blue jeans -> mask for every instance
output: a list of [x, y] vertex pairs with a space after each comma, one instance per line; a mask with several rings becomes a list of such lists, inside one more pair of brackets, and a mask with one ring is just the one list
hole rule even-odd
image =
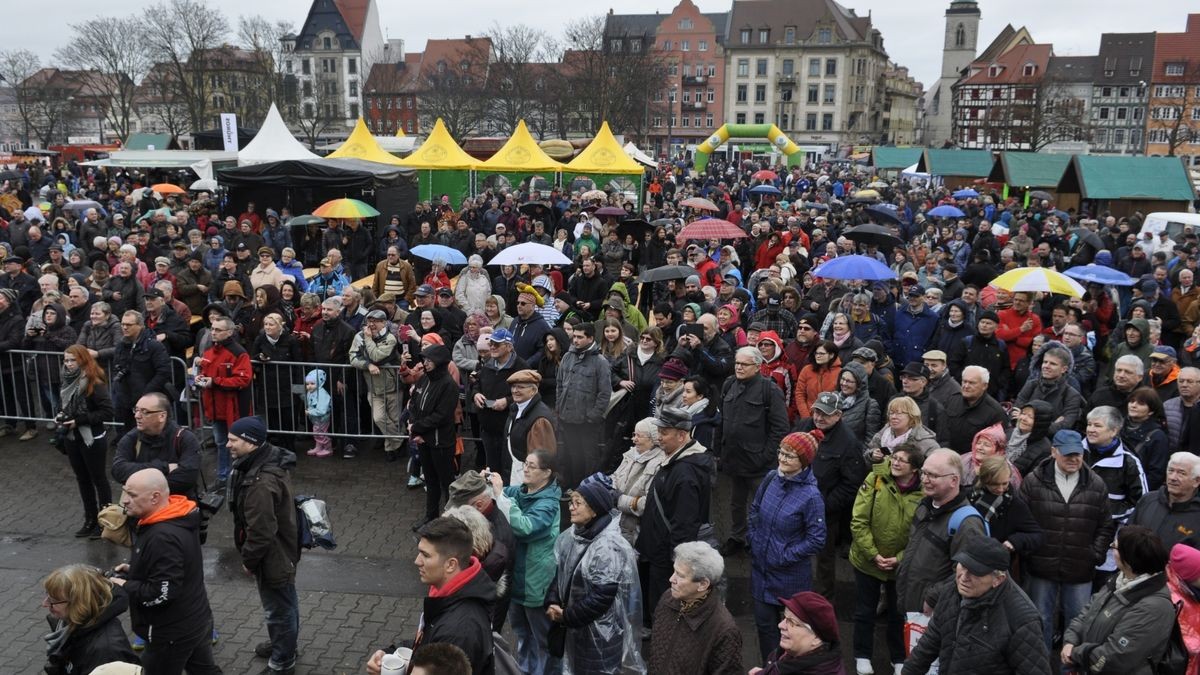
[[514, 603], [509, 610], [509, 621], [516, 637], [516, 659], [522, 673], [529, 675], [559, 675], [562, 671], [561, 660], [551, 655], [547, 648], [547, 636], [551, 624], [542, 607], [527, 607]]
[[271, 655], [267, 666], [273, 670], [282, 670], [295, 666], [299, 624], [299, 602], [294, 583], [272, 587], [257, 583], [261, 603], [265, 611], [266, 623], [271, 646]]
[[1061, 608], [1062, 622], [1064, 628], [1084, 609], [1092, 594], [1092, 582], [1072, 583], [1064, 583], [1038, 578], [1032, 575], [1028, 575], [1025, 586], [1028, 594], [1042, 616], [1044, 639], [1048, 649], [1052, 650], [1056, 616]]
[[881, 590], [885, 593], [887, 626], [885, 633], [891, 663], [897, 664], [905, 662], [905, 652], [903, 640], [903, 623], [898, 607], [895, 581], [883, 581], [854, 569], [856, 587], [856, 604], [854, 618], [853, 653], [855, 658], [871, 659], [873, 655], [876, 611]]
[[766, 603], [756, 598], [754, 602], [754, 620], [758, 638], [761, 659], [761, 663], [765, 664], [770, 653], [778, 647], [780, 642], [780, 633], [778, 625], [783, 615], [783, 606]]
[[213, 420], [212, 425], [214, 440], [217, 450], [218, 467], [217, 472], [217, 477], [219, 481], [226, 481], [230, 475], [231, 469], [231, 458], [227, 444], [228, 438], [228, 424], [221, 421]]

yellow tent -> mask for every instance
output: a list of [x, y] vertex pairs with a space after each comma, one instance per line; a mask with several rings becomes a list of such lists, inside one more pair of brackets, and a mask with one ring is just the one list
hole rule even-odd
[[364, 119], [360, 116], [353, 131], [347, 140], [336, 150], [326, 157], [331, 158], [338, 158], [357, 159], [392, 165], [402, 165], [402, 160], [389, 153], [381, 148], [365, 125]]
[[398, 161], [400, 165], [424, 169], [454, 169], [469, 170], [478, 163], [476, 159], [467, 154], [454, 140], [447, 130], [441, 118], [438, 118], [424, 143], [406, 158]]
[[403, 129], [398, 126], [397, 131], [395, 135], [398, 138], [402, 138], [406, 136], [406, 135], [403, 130]]
[[607, 122], [603, 122], [601, 127], [592, 141], [581, 153], [566, 165], [565, 170], [581, 174], [595, 173], [610, 174], [629, 174], [640, 175], [643, 170], [641, 166], [626, 154], [611, 132]]
[[538, 145], [529, 132], [522, 119], [507, 143], [487, 161], [475, 165], [476, 170], [482, 172], [503, 173], [556, 172], [563, 168], [562, 164], [550, 158]]

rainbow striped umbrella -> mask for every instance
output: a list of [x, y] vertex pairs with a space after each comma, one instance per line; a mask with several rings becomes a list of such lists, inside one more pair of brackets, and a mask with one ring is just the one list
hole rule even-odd
[[348, 219], [354, 219], [374, 217], [380, 215], [380, 212], [370, 205], [359, 200], [348, 198], [343, 198], [326, 202], [312, 212], [312, 214], [323, 218]]
[[1082, 297], [1085, 290], [1078, 282], [1052, 269], [1036, 267], [1013, 269], [1001, 275], [992, 281], [990, 285], [995, 287], [1013, 292], [1045, 292], [1066, 295], [1076, 297]]

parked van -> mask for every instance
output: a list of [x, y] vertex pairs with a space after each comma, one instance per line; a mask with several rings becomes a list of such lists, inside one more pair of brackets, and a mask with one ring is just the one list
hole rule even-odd
[[1146, 233], [1150, 233], [1152, 237], [1156, 237], [1165, 228], [1173, 241], [1181, 241], [1185, 228], [1194, 233], [1200, 234], [1200, 214], [1180, 212], [1155, 212], [1147, 215], [1139, 233], [1139, 238], [1143, 240]]

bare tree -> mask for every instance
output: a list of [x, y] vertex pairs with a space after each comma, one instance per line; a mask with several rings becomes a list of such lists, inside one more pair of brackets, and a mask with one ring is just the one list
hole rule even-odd
[[210, 125], [212, 83], [208, 76], [213, 66], [198, 54], [222, 44], [230, 32], [229, 24], [221, 13], [212, 11], [200, 0], [166, 0], [143, 11], [144, 24], [137, 38], [144, 42], [153, 60], [168, 64], [179, 102], [187, 109], [191, 128], [196, 132]]
[[[130, 40], [129, 36], [138, 35], [142, 28], [142, 21], [129, 17], [98, 17], [72, 26], [74, 33], [66, 45], [55, 52], [56, 58], [68, 67], [83, 71], [96, 71], [99, 76], [83, 78], [81, 93], [97, 100], [104, 117], [122, 140], [127, 140], [132, 130], [138, 84], [150, 70], [152, 63], [146, 43], [138, 39]], [[100, 123], [101, 141], [104, 123]]]
[[1037, 152], [1054, 142], [1071, 141], [1086, 141], [1091, 136], [1091, 123], [1087, 109], [1087, 101], [1071, 88], [1069, 83], [1046, 77], [1036, 89], [1034, 104], [1025, 108], [1022, 112], [1029, 125], [1019, 133], [1019, 139], [1027, 145], [1030, 151]]
[[[312, 80], [305, 83], [312, 88], [302, 92], [300, 96], [302, 103], [296, 106], [297, 115], [287, 121], [299, 129], [304, 136], [310, 148], [315, 150], [318, 139], [333, 126], [346, 117], [341, 109], [342, 101], [337, 75], [315, 75]], [[286, 111], [281, 111], [287, 119]]]
[[281, 111], [296, 103], [294, 82], [290, 85], [283, 69], [285, 61], [282, 38], [293, 32], [292, 25], [285, 21], [271, 21], [259, 15], [240, 17], [238, 24], [237, 35], [242, 46], [253, 54], [255, 65], [254, 71], [250, 75], [247, 90], [256, 93], [248, 99], [248, 125], [258, 126], [264, 118], [272, 102], [276, 103]]
[[[1175, 156], [1181, 146], [1191, 143], [1200, 143], [1200, 122], [1192, 111], [1200, 107], [1200, 94], [1194, 84], [1155, 84], [1147, 125], [1148, 143], [1166, 146], [1168, 156]], [[1200, 60], [1188, 60], [1183, 63], [1184, 71], [1178, 82], [1195, 83], [1200, 77]]]
[[431, 128], [434, 119], [441, 118], [450, 134], [456, 138], [464, 138], [478, 131], [488, 115], [491, 93], [488, 89], [490, 50], [490, 40], [483, 38], [473, 38], [460, 53], [453, 55], [449, 61], [443, 60], [436, 63], [424, 64], [419, 80], [421, 124], [422, 128]]
[[[520, 120], [524, 119], [533, 126], [531, 120], [536, 118], [545, 86], [542, 65], [553, 58], [557, 50], [554, 39], [542, 30], [522, 24], [507, 26], [494, 24], [487, 34], [492, 44], [492, 60], [489, 70], [489, 83], [493, 93], [487, 116], [499, 133], [512, 134]], [[540, 125], [537, 129], [530, 129], [540, 139], [546, 136], [546, 128]]]
[[22, 141], [25, 146], [29, 146], [33, 125], [34, 104], [33, 100], [39, 93], [25, 83], [41, 68], [38, 55], [28, 50], [2, 50], [0, 54], [0, 78], [9, 83], [13, 90], [17, 112], [23, 127]]
[[137, 108], [140, 117], [158, 120], [169, 135], [176, 138], [191, 130], [189, 113], [180, 93], [180, 88], [173, 80], [173, 70], [166, 63], [154, 67], [142, 81], [139, 91]]

